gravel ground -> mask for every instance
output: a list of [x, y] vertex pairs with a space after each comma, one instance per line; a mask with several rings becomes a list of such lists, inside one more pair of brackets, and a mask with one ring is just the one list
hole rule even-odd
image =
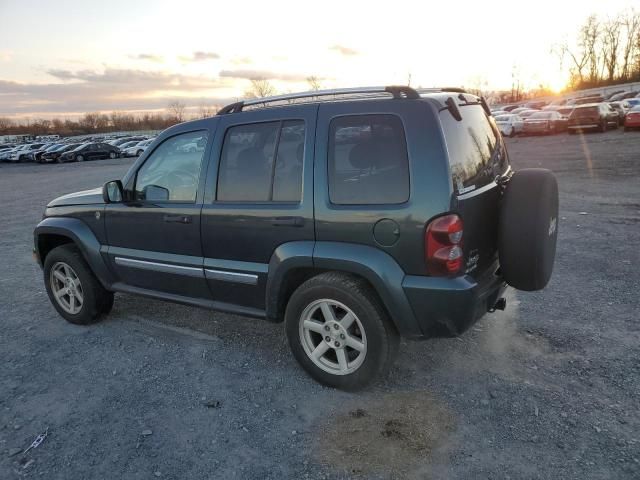
[[[512, 164], [517, 168], [543, 166], [557, 173], [561, 198], [560, 234], [554, 277], [544, 292], [508, 292], [508, 310], [486, 316], [461, 338], [402, 343], [398, 361], [386, 380], [364, 392], [350, 394], [325, 388], [308, 379], [289, 354], [281, 325], [121, 295], [107, 320], [89, 327], [76, 327], [61, 320], [47, 299], [40, 270], [31, 259], [32, 231], [47, 201], [64, 193], [92, 187], [122, 175], [132, 161], [123, 159], [67, 165], [0, 165], [0, 266], [0, 315], [2, 330], [0, 341], [0, 479], [44, 476], [48, 479], [105, 478], [248, 478], [361, 478], [640, 479], [640, 340], [638, 320], [640, 309], [640, 132], [508, 139]], [[38, 448], [22, 453], [38, 435], [48, 429], [48, 436]]]

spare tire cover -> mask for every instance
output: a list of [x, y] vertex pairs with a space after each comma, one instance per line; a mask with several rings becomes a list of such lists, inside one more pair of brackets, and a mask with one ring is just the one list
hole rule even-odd
[[507, 185], [502, 199], [499, 223], [499, 235], [498, 239], [499, 257], [502, 273], [506, 282], [517, 289], [531, 291], [543, 289], [550, 279], [553, 269], [558, 231], [558, 191], [557, 182], [552, 172], [545, 169], [525, 169], [514, 173]]

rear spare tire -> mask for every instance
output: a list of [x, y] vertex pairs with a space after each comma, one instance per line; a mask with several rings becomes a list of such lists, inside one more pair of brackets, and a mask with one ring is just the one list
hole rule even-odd
[[523, 169], [513, 175], [506, 187], [501, 205], [499, 231], [499, 257], [502, 271], [505, 281], [516, 289], [530, 291], [543, 289], [551, 278], [555, 256], [558, 227], [558, 191], [557, 182], [552, 172], [545, 169]]

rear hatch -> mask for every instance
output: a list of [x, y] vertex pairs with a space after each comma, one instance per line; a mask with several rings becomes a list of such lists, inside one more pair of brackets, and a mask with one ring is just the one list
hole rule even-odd
[[454, 192], [451, 209], [461, 217], [463, 225], [464, 272], [477, 279], [495, 272], [498, 255], [497, 244], [498, 222], [501, 194], [497, 181], [508, 174], [510, 169], [507, 153], [502, 138], [492, 117], [488, 116], [479, 103], [464, 103], [459, 105], [461, 120], [457, 121], [448, 110], [440, 111], [440, 117], [449, 156], [449, 162]]

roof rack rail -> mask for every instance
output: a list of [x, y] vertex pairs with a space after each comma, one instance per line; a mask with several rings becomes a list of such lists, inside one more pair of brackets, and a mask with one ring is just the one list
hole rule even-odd
[[308, 98], [314, 101], [317, 97], [330, 96], [347, 96], [351, 95], [355, 96], [362, 95], [382, 94], [387, 93], [392, 95], [396, 99], [418, 99], [420, 96], [418, 91], [408, 86], [382, 86], [380, 87], [369, 87], [349, 88], [326, 90], [311, 91], [287, 94], [236, 102], [228, 105], [219, 110], [217, 115], [221, 115], [241, 112], [247, 106], [261, 105], [266, 107], [270, 103], [275, 103]]

